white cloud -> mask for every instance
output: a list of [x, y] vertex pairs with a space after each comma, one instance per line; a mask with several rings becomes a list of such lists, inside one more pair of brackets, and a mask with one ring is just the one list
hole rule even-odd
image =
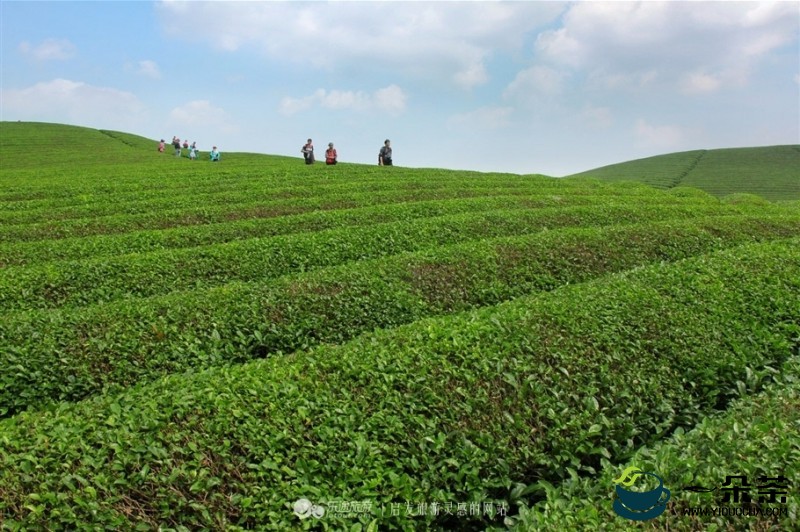
[[561, 92], [568, 75], [566, 72], [553, 68], [547, 66], [537, 65], [521, 71], [517, 74], [515, 78], [504, 91], [504, 98], [526, 101], [536, 100], [540, 95], [555, 95]]
[[372, 98], [372, 101], [375, 108], [388, 112], [395, 115], [403, 112], [406, 108], [407, 94], [398, 86], [393, 84], [384, 88], [376, 90]]
[[5, 119], [13, 119], [78, 124], [90, 127], [135, 131], [147, 122], [147, 108], [134, 94], [109, 87], [99, 87], [64, 79], [56, 79], [51, 81], [38, 83], [28, 88], [7, 90], [2, 91], [2, 114]]
[[140, 75], [154, 79], [161, 79], [161, 73], [157, 63], [151, 60], [143, 60], [138, 62], [138, 69], [137, 71]]
[[51, 39], [44, 40], [41, 44], [35, 46], [26, 41], [20, 43], [19, 48], [20, 52], [24, 55], [40, 61], [59, 60], [64, 60], [72, 58], [76, 52], [76, 48], [69, 40], [63, 39]]
[[223, 133], [235, 133], [238, 129], [231, 116], [222, 108], [213, 106], [208, 100], [196, 100], [175, 108], [170, 112], [168, 123], [171, 126], [181, 128], [187, 128], [195, 130], [201, 129], [206, 130], [217, 130]]
[[552, 59], [554, 63], [571, 67], [577, 67], [581, 66], [584, 60], [584, 45], [578, 38], [571, 35], [565, 27], [560, 29], [544, 32], [538, 35], [536, 42], [536, 49], [547, 58]]
[[548, 2], [434, 2], [430, 3], [358, 2], [303, 3], [299, 2], [206, 2], [200, 3], [162, 2], [156, 6], [166, 33], [186, 40], [207, 42], [218, 49], [231, 52], [246, 48], [260, 52], [274, 60], [304, 63], [319, 69], [333, 69], [345, 66], [355, 71], [362, 69], [387, 73], [401, 72], [428, 81], [441, 81], [468, 89], [489, 80], [485, 62], [498, 50], [517, 50], [521, 48], [527, 33], [548, 24], [563, 11], [565, 5]]
[[513, 108], [509, 107], [490, 106], [477, 109], [469, 112], [457, 114], [451, 117], [448, 122], [450, 126], [455, 128], [481, 131], [486, 130], [493, 130], [507, 127], [511, 123], [510, 118], [513, 112]]
[[280, 102], [279, 111], [285, 115], [292, 115], [309, 109], [315, 106], [321, 107], [326, 109], [339, 110], [345, 109], [357, 111], [379, 110], [394, 115], [402, 113], [406, 107], [407, 95], [404, 90], [396, 85], [391, 85], [377, 90], [372, 94], [362, 91], [347, 91], [318, 89], [311, 95], [299, 98], [286, 97]]
[[464, 88], [470, 88], [474, 86], [482, 84], [488, 81], [489, 77], [482, 61], [478, 60], [473, 63], [464, 67], [461, 71], [457, 72], [454, 76], [455, 83]]
[[757, 65], [766, 54], [792, 42], [798, 34], [797, 3], [704, 2], [580, 2], [572, 5], [563, 18], [563, 26], [540, 34], [535, 43], [537, 61], [559, 68], [585, 72], [590, 84], [601, 88], [636, 89], [644, 87], [677, 88], [692, 92], [707, 92], [745, 83], [750, 79]]
[[284, 97], [280, 103], [279, 110], [283, 115], [292, 115], [309, 109], [313, 106], [315, 102], [324, 97], [325, 93], [324, 89], [318, 89], [313, 95], [299, 98], [289, 97]]
[[685, 136], [679, 127], [671, 125], [663, 125], [657, 126], [649, 124], [644, 119], [638, 119], [635, 125], [635, 133], [639, 146], [664, 150], [674, 150], [679, 148]]

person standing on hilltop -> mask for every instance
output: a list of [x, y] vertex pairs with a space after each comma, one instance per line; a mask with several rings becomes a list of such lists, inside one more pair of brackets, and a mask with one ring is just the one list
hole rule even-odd
[[161, 154], [162, 153], [165, 151], [165, 140], [163, 139], [161, 139], [159, 144], [158, 146], [158, 150]]
[[216, 146], [213, 146], [212, 150], [210, 153], [210, 159], [213, 163], [214, 162], [220, 161], [221, 154], [218, 150]]
[[315, 162], [314, 155], [314, 149], [312, 139], [309, 138], [306, 144], [302, 147], [301, 152], [303, 154], [306, 164], [312, 164]]
[[173, 141], [172, 143], [175, 150], [175, 155], [178, 157], [182, 156], [181, 155], [181, 146], [180, 139], [176, 136], [173, 137]]
[[332, 142], [328, 144], [328, 148], [325, 153], [326, 161], [326, 165], [336, 165], [338, 161], [338, 155], [333, 143]]
[[384, 146], [380, 149], [378, 159], [378, 164], [381, 166], [392, 166], [392, 150], [389, 139], [385, 139]]

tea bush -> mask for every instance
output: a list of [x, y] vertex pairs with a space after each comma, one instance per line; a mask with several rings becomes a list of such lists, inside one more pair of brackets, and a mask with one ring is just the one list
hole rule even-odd
[[0, 328], [0, 371], [4, 385], [0, 394], [0, 417], [49, 400], [76, 400], [110, 385], [123, 385], [175, 371], [249, 360], [306, 348], [321, 342], [338, 343], [375, 328], [392, 327], [427, 316], [493, 304], [539, 290], [547, 290], [653, 262], [675, 260], [752, 241], [775, 239], [800, 233], [800, 216], [776, 217], [714, 217], [703, 220], [550, 231], [535, 235], [487, 240], [290, 276], [271, 283], [228, 284], [221, 288], [183, 292], [167, 296], [73, 310], [10, 314]]
[[[527, 487], [543, 480], [555, 483], [577, 474], [596, 474], [602, 459], [620, 461], [641, 445], [649, 445], [681, 426], [691, 426], [735, 397], [758, 390], [771, 376], [765, 368], [782, 365], [797, 350], [800, 288], [800, 240], [743, 246], [670, 264], [655, 265], [456, 316], [424, 320], [389, 331], [373, 332], [341, 346], [328, 346], [241, 365], [179, 375], [49, 411], [26, 413], [0, 422], [0, 511], [7, 527], [120, 527], [253, 528], [280, 530], [323, 523], [298, 520], [291, 504], [303, 496], [330, 508], [335, 501], [373, 501], [370, 511], [354, 517], [365, 527], [372, 522], [391, 529], [476, 528], [503, 524], [500, 516], [395, 515], [390, 504], [407, 501], [520, 502]], [[351, 528], [354, 518], [326, 516], [324, 526], [336, 529]]]
[[[790, 530], [796, 528], [800, 506], [794, 494], [796, 486], [800, 485], [800, 473], [793, 465], [800, 462], [800, 425], [796, 419], [800, 406], [800, 359], [793, 357], [780, 368], [767, 368], [777, 381], [760, 394], [738, 398], [727, 411], [704, 419], [689, 432], [680, 427], [669, 438], [640, 449], [626, 462], [616, 467], [602, 459], [602, 470], [597, 477], [570, 477], [557, 486], [544, 481], [524, 489], [541, 495], [541, 499], [530, 508], [523, 504], [518, 514], [508, 520], [514, 529], [522, 531], [561, 528], [616, 530], [621, 527], [646, 529], [655, 527], [674, 530], [736, 529], [741, 530]], [[612, 510], [614, 480], [627, 466], [635, 466], [645, 471], [657, 472], [671, 491], [671, 498], [666, 511], [653, 522], [639, 526], [616, 515]], [[729, 475], [745, 475], [752, 485], [759, 485], [758, 478], [783, 476], [789, 491], [783, 504], [777, 496], [775, 503], [755, 505], [723, 503], [719, 493], [696, 493], [682, 488], [699, 485], [709, 488], [722, 486]], [[782, 512], [750, 516], [692, 515], [692, 509], [732, 508], [736, 506], [754, 510], [777, 507]], [[751, 493], [753, 502], [759, 500], [759, 493]]]
[[52, 263], [27, 267], [10, 267], [0, 270], [0, 308], [7, 311], [93, 304], [126, 298], [158, 295], [180, 290], [218, 285], [234, 281], [264, 280], [297, 271], [305, 271], [352, 261], [363, 260], [483, 238], [536, 232], [546, 228], [606, 225], [646, 220], [654, 221], [682, 217], [713, 216], [738, 212], [719, 207], [679, 206], [617, 206], [613, 205], [523, 210], [500, 210], [377, 224], [366, 227], [345, 228], [245, 240], [193, 248], [157, 251], [145, 254]]
[[[302, 159], [227, 152], [219, 165], [156, 153], [154, 141], [124, 133], [54, 125], [4, 122], [0, 143], [0, 437], [0, 530], [386, 529], [435, 530], [632, 528], [610, 514], [608, 476], [614, 464], [640, 463], [663, 470], [672, 488], [694, 476], [705, 485], [724, 472], [709, 456], [739, 457], [746, 474], [771, 473], [796, 461], [795, 406], [789, 389], [800, 352], [800, 212], [797, 201], [770, 203], [749, 194], [717, 198], [685, 185], [698, 174], [722, 176], [740, 192], [750, 179], [785, 197], [798, 147], [687, 153], [630, 166], [626, 182], [348, 164], [306, 166]], [[737, 522], [677, 515], [694, 498], [676, 497], [669, 513], [646, 527], [795, 529], [796, 503], [785, 520]], [[298, 519], [292, 509], [301, 496], [326, 509], [324, 518]], [[343, 500], [364, 502], [359, 512], [336, 513]], [[777, 400], [752, 398], [765, 385]], [[635, 180], [648, 179], [670, 189], [660, 192]]]
[[[0, 243], [0, 259], [2, 266], [148, 252], [159, 249], [192, 247], [253, 238], [365, 225], [498, 209], [561, 207], [588, 205], [603, 200], [604, 196], [561, 196], [552, 194], [519, 196], [494, 195], [487, 197], [413, 201], [400, 201], [405, 196], [387, 195], [385, 199], [396, 203], [381, 204], [382, 197], [361, 198], [358, 203], [351, 201], [354, 196], [320, 201], [284, 202], [274, 205], [256, 203], [226, 211], [227, 221], [212, 221], [205, 224], [146, 230], [133, 230], [119, 234], [103, 234], [81, 237]], [[671, 204], [662, 197], [636, 198], [636, 204]], [[191, 213], [181, 209], [184, 220]], [[688, 202], [681, 200], [679, 204], [686, 206]], [[359, 206], [369, 200], [369, 206]], [[205, 216], [209, 217], [209, 210], [204, 210]], [[311, 212], [299, 212], [311, 208]]]

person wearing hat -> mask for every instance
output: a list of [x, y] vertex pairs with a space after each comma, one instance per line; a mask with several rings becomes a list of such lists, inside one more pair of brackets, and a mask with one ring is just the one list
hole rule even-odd
[[331, 141], [328, 145], [328, 148], [325, 153], [326, 161], [326, 165], [333, 165], [337, 164], [337, 157], [338, 157], [336, 149], [335, 150], [334, 145]]

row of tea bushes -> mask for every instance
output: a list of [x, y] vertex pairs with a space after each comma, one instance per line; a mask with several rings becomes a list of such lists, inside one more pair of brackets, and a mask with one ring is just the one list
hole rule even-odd
[[76, 400], [111, 386], [123, 386], [176, 371], [244, 361], [307, 348], [320, 342], [338, 343], [375, 328], [389, 328], [428, 316], [494, 304], [540, 290], [547, 290], [658, 261], [671, 261], [755, 241], [771, 240], [800, 233], [800, 217], [723, 217], [601, 228], [574, 228], [531, 235], [480, 241], [290, 276], [268, 283], [231, 283], [219, 288], [181, 292], [166, 296], [72, 309], [9, 314], [0, 329], [0, 417], [52, 400]]
[[623, 202], [674, 204], [720, 204], [712, 197], [679, 197], [673, 194], [653, 193], [646, 194], [637, 188], [604, 186], [595, 187], [585, 183], [574, 183], [570, 188], [544, 183], [537, 186], [518, 180], [505, 186], [497, 183], [478, 182], [471, 184], [441, 184], [437, 187], [414, 187], [412, 183], [394, 183], [394, 188], [384, 184], [385, 190], [365, 191], [361, 183], [344, 183], [331, 190], [318, 190], [308, 187], [270, 191], [267, 195], [234, 189], [236, 202], [228, 195], [160, 197], [156, 202], [135, 200], [119, 203], [110, 195], [108, 201], [62, 208], [46, 207], [24, 209], [30, 201], [0, 206], [0, 221], [7, 221], [0, 228], [0, 242], [32, 241], [53, 238], [64, 238], [117, 233], [133, 230], [154, 229], [217, 223], [246, 218], [260, 218], [325, 210], [374, 206], [405, 202], [467, 198], [522, 197], [534, 196], [533, 204], [586, 204], [597, 198], [606, 198], [606, 202], [616, 199]]
[[[740, 247], [671, 264], [651, 266], [462, 315], [418, 321], [411, 325], [361, 336], [352, 342], [236, 366], [171, 376], [124, 392], [0, 421], [0, 515], [8, 528], [98, 528], [169, 527], [285, 530], [302, 524], [292, 511], [293, 502], [304, 497], [329, 508], [336, 501], [372, 501], [369, 513], [358, 514], [355, 519], [393, 529], [443, 529], [485, 527], [503, 522], [491, 516], [407, 515], [393, 512], [391, 503], [512, 501], [513, 488], [543, 480], [559, 483], [572, 473], [595, 472], [602, 458], [613, 462], [671, 432], [677, 426], [690, 426], [737, 394], [758, 389], [765, 366], [778, 367], [796, 350], [800, 289], [800, 241]], [[331, 529], [350, 529], [354, 519], [330, 514], [323, 523]]]
[[[0, 243], [0, 267], [34, 263], [148, 252], [159, 249], [181, 248], [222, 243], [235, 240], [367, 225], [472, 212], [482, 212], [499, 209], [563, 207], [590, 205], [602, 198], [597, 196], [566, 196], [550, 195], [522, 196], [492, 196], [486, 197], [397, 202], [381, 204], [378, 198], [372, 198], [371, 205], [350, 204], [348, 200], [338, 200], [350, 206], [346, 208], [331, 208], [341, 204], [303, 201], [302, 207], [285, 203], [279, 206], [252, 204], [226, 214], [232, 221], [217, 221], [200, 225], [181, 226], [165, 229], [137, 230], [124, 233], [103, 234], [81, 237]], [[637, 199], [638, 204], [675, 204], [657, 197]], [[296, 210], [314, 209], [300, 214], [289, 214]], [[686, 200], [680, 199], [681, 205], [687, 205]]]
[[402, 188], [411, 190], [477, 187], [490, 184], [497, 190], [508, 187], [527, 187], [532, 190], [573, 191], [607, 191], [611, 194], [652, 194], [653, 189], [638, 183], [609, 183], [593, 179], [555, 179], [545, 176], [423, 169], [393, 168], [389, 170], [360, 165], [344, 165], [321, 172], [298, 165], [293, 161], [278, 161], [271, 157], [258, 157], [252, 160], [255, 166], [240, 162], [218, 166], [163, 165], [158, 161], [127, 166], [84, 165], [77, 173], [74, 169], [0, 169], [0, 209], [58, 208], [70, 205], [78, 206], [107, 199], [112, 202], [124, 202], [168, 196], [178, 197], [215, 191], [224, 192], [248, 190], [258, 194], [280, 189], [292, 197], [311, 197], [322, 187], [330, 191], [336, 187], [368, 190], [372, 192]]
[[[508, 175], [492, 177], [481, 174], [480, 178], [470, 179], [456, 172], [442, 178], [430, 179], [418, 174], [404, 177], [386, 176], [369, 178], [360, 173], [350, 173], [337, 179], [322, 179], [308, 176], [294, 183], [285, 173], [271, 176], [262, 173], [247, 180], [238, 175], [236, 179], [196, 183], [197, 174], [190, 174], [191, 182], [180, 183], [172, 172], [152, 181], [149, 188], [143, 188], [149, 181], [137, 173], [129, 183], [132, 188], [127, 190], [94, 181], [87, 183], [84, 189], [75, 190], [71, 198], [62, 197], [0, 201], [0, 221], [58, 219], [114, 215], [122, 211], [131, 213], [164, 210], [176, 206], [192, 206], [227, 203], [244, 203], [255, 200], [267, 202], [283, 199], [310, 199], [360, 193], [382, 196], [388, 193], [413, 191], [431, 194], [445, 194], [453, 191], [470, 192], [474, 195], [485, 195], [492, 190], [498, 196], [512, 193], [545, 194], [633, 196], [651, 195], [638, 188], [591, 181], [564, 181], [547, 178], [525, 177]], [[38, 182], [37, 190], [47, 186]], [[77, 181], [73, 177], [70, 182], [74, 187]]]
[[[168, 209], [136, 214], [119, 213], [108, 216], [46, 220], [34, 223], [12, 224], [0, 227], [0, 242], [19, 242], [120, 233], [137, 230], [157, 229], [227, 222], [240, 219], [265, 218], [313, 212], [320, 210], [326, 211], [414, 201], [491, 197], [499, 195], [495, 189], [480, 190], [454, 190], [390, 191], [380, 194], [353, 192], [321, 197], [280, 199], [267, 202], [250, 198], [246, 202], [209, 206], [201, 202]], [[506, 195], [530, 195], [529, 189], [505, 190]], [[12, 219], [20, 219], [15, 214]]]
[[[674, 530], [791, 530], [797, 528], [800, 506], [796, 489], [800, 482], [800, 473], [796, 466], [800, 461], [800, 425], [796, 416], [800, 409], [800, 358], [794, 356], [781, 367], [764, 369], [777, 381], [760, 394], [738, 398], [724, 413], [704, 419], [689, 432], [679, 428], [667, 439], [640, 449], [629, 459], [617, 466], [604, 459], [596, 475], [571, 477], [558, 485], [542, 482], [529, 486], [520, 486], [518, 491], [539, 495], [540, 500], [531, 508], [524, 504], [509, 522], [518, 531], [564, 529], [617, 530], [623, 526], [633, 528], [633, 523], [613, 513], [614, 481], [626, 467], [637, 467], [644, 471], [654, 472], [663, 478], [665, 486], [671, 490], [671, 499], [664, 514], [640, 527]], [[749, 480], [750, 489], [744, 489], [738, 505], [732, 499], [725, 503], [722, 492], [699, 493], [683, 489], [694, 485], [710, 489], [722, 487], [728, 476], [742, 476]], [[755, 487], [771, 483], [759, 481], [760, 477], [786, 479], [772, 483], [787, 489], [759, 490]], [[730, 513], [700, 514], [724, 507]], [[750, 496], [752, 504], [743, 503], [743, 494]], [[775, 501], [770, 501], [770, 491], [776, 491]], [[736, 486], [743, 485], [740, 479], [735, 479]], [[732, 511], [746, 514], [730, 515]]]
[[371, 204], [368, 200], [373, 197], [380, 203], [396, 200], [402, 201], [411, 191], [432, 196], [455, 197], [463, 196], [476, 197], [499, 195], [539, 194], [544, 196], [550, 189], [542, 189], [518, 180], [507, 184], [499, 183], [475, 182], [456, 186], [439, 183], [437, 187], [424, 187], [412, 188], [394, 183], [381, 182], [372, 187], [363, 182], [353, 183], [320, 184], [313, 187], [309, 186], [262, 188], [254, 191], [244, 187], [236, 187], [229, 191], [206, 191], [200, 194], [194, 193], [167, 195], [163, 194], [153, 198], [120, 198], [108, 196], [109, 201], [96, 200], [76, 205], [36, 207], [25, 202], [5, 206], [0, 212], [0, 222], [19, 225], [49, 221], [56, 221], [124, 215], [130, 216], [157, 213], [169, 210], [205, 208], [225, 208], [230, 210], [231, 206], [262, 204], [276, 206], [316, 207], [327, 201], [350, 201], [365, 204]]
[[573, 226], [595, 226], [730, 214], [737, 212], [737, 208], [726, 209], [715, 206], [639, 206], [611, 204], [561, 208], [498, 210], [395, 222], [253, 239], [182, 249], [170, 249], [141, 254], [94, 258], [24, 267], [10, 267], [0, 270], [0, 310], [9, 311], [81, 305], [166, 294], [175, 291], [214, 286], [236, 281], [260, 281], [299, 271], [304, 271], [484, 238], [535, 233], [543, 229]]

